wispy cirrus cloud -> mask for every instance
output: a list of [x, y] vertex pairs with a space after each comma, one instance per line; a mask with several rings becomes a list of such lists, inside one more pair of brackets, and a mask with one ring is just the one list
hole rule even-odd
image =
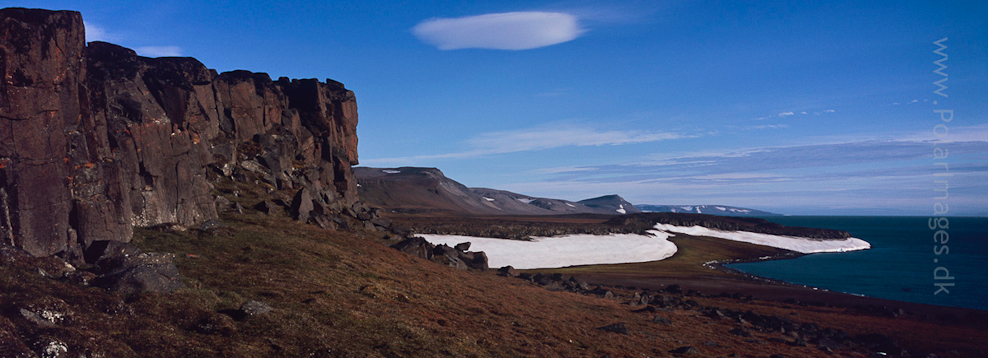
[[413, 34], [422, 41], [443, 50], [450, 50], [474, 48], [504, 50], [523, 50], [544, 47], [566, 42], [576, 39], [586, 31], [580, 25], [577, 17], [571, 14], [556, 12], [536, 12], [519, 12], [497, 13], [454, 18], [436, 18], [423, 21], [412, 28]]
[[671, 190], [701, 197], [715, 192], [725, 198], [740, 193], [763, 193], [782, 201], [798, 203], [787, 196], [795, 192], [818, 194], [833, 190], [858, 193], [862, 196], [852, 200], [888, 200], [903, 197], [902, 192], [909, 192], [908, 199], [926, 205], [931, 194], [933, 174], [950, 172], [951, 199], [955, 193], [966, 202], [985, 200], [982, 179], [988, 172], [988, 166], [983, 164], [984, 153], [988, 153], [988, 125], [956, 127], [957, 133], [949, 144], [949, 172], [942, 164], [934, 165], [932, 149], [937, 140], [929, 133], [906, 134], [890, 140], [853, 140], [810, 144], [662, 155], [637, 162], [576, 167], [569, 171], [562, 167], [545, 174], [544, 181], [525, 184], [540, 185], [547, 190], [555, 185], [575, 190], [582, 187], [592, 189], [603, 187], [639, 188], [643, 195], [650, 195], [647, 190]]
[[771, 125], [766, 125], [750, 126], [742, 129], [749, 130], [773, 129], [780, 129], [789, 128], [789, 125], [785, 124], [773, 124]]
[[147, 57], [174, 57], [183, 55], [181, 47], [176, 46], [145, 46], [133, 48], [139, 55]]
[[653, 132], [606, 130], [597, 130], [589, 128], [573, 126], [550, 126], [548, 127], [534, 128], [518, 130], [494, 132], [482, 134], [469, 141], [470, 145], [485, 153], [505, 153], [538, 150], [570, 146], [598, 146], [635, 144], [682, 138], [687, 136], [670, 132]]
[[[764, 120], [772, 118], [783, 118], [790, 117], [798, 115], [802, 116], [809, 115], [809, 111], [785, 111], [779, 113], [775, 115], [771, 115], [755, 118], [755, 120]], [[837, 112], [833, 109], [827, 109], [825, 110], [811, 112], [815, 115], [819, 115]]]
[[[615, 192], [636, 203], [659, 203], [720, 204], [789, 210], [802, 207], [816, 206], [827, 210], [844, 207], [906, 210], [911, 215], [928, 212], [936, 178], [949, 178], [951, 206], [958, 214], [978, 212], [988, 198], [983, 180], [988, 171], [984, 161], [988, 148], [988, 126], [956, 127], [957, 134], [949, 144], [948, 166], [934, 163], [932, 148], [937, 141], [929, 134], [908, 134], [892, 140], [852, 140], [810, 144], [657, 155], [650, 159], [620, 164], [588, 165], [531, 173], [527, 181], [506, 185], [504, 189], [547, 197], [583, 198]], [[950, 177], [934, 177], [947, 173]]]
[[483, 133], [466, 140], [462, 143], [465, 150], [449, 153], [408, 157], [371, 159], [362, 161], [368, 164], [378, 165], [385, 164], [405, 164], [440, 159], [463, 159], [502, 154], [544, 150], [563, 147], [614, 146], [645, 143], [694, 137], [696, 136], [670, 132], [614, 130], [600, 130], [581, 126], [556, 124], [544, 126], [514, 130]]

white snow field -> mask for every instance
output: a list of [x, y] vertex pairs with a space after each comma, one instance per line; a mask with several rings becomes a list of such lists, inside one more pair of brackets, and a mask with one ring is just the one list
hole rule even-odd
[[857, 238], [850, 238], [839, 240], [823, 240], [799, 237], [774, 235], [741, 231], [722, 231], [699, 226], [686, 227], [663, 224], [656, 224], [655, 229], [667, 232], [681, 233], [693, 236], [703, 236], [719, 238], [785, 249], [806, 254], [812, 253], [841, 252], [871, 249], [870, 243]]
[[672, 234], [656, 231], [649, 231], [656, 236], [632, 234], [591, 235], [571, 235], [556, 237], [541, 237], [528, 241], [449, 235], [419, 235], [432, 244], [445, 244], [452, 246], [464, 242], [471, 242], [470, 251], [484, 251], [488, 257], [489, 267], [496, 268], [510, 265], [518, 269], [554, 268], [578, 265], [642, 262], [661, 260], [672, 256], [677, 251], [677, 247], [667, 239]]
[[871, 245], [866, 241], [856, 238], [837, 240], [822, 240], [798, 237], [773, 235], [740, 231], [721, 231], [698, 226], [688, 227], [658, 224], [649, 232], [655, 236], [632, 234], [591, 235], [571, 235], [556, 237], [539, 237], [529, 241], [449, 235], [418, 234], [434, 245], [445, 244], [451, 246], [465, 242], [471, 242], [470, 251], [484, 251], [488, 257], [490, 267], [495, 268], [510, 265], [518, 269], [555, 268], [579, 265], [629, 263], [661, 260], [675, 255], [678, 248], [667, 239], [677, 233], [695, 236], [706, 236], [785, 249], [807, 254], [812, 253], [841, 252], [870, 249]]

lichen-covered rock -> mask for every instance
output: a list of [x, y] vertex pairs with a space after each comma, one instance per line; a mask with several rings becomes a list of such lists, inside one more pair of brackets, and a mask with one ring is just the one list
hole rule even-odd
[[[0, 82], [0, 239], [3, 243], [22, 248], [34, 256], [48, 255], [65, 250], [82, 229], [89, 230], [94, 211], [112, 209], [91, 201], [99, 188], [94, 186], [92, 179], [106, 175], [98, 160], [99, 151], [89, 150], [91, 143], [100, 141], [97, 135], [88, 131], [90, 124], [84, 116], [87, 94], [85, 83], [86, 76], [85, 45], [82, 17], [77, 13], [14, 8], [0, 10], [0, 70], [3, 76]], [[126, 230], [112, 225], [118, 220], [108, 211], [103, 231]], [[75, 218], [76, 228], [70, 226], [70, 217]]]
[[[267, 74], [236, 71], [219, 74], [192, 58], [149, 58], [138, 56], [133, 50], [103, 42], [85, 43], [82, 18], [78, 12], [10, 8], [0, 10], [0, 125], [0, 243], [20, 248], [37, 257], [88, 247], [98, 241], [130, 241], [135, 226], [146, 227], [171, 222], [188, 228], [217, 217], [217, 202], [210, 194], [210, 175], [236, 176], [235, 170], [248, 170], [272, 187], [308, 189], [312, 203], [300, 203], [300, 207], [348, 208], [357, 203], [356, 181], [351, 166], [357, 164], [357, 108], [354, 94], [337, 81], [271, 79]], [[325, 217], [314, 221], [326, 223]]]
[[177, 268], [174, 264], [172, 255], [163, 253], [143, 253], [133, 256], [129, 256], [116, 268], [97, 278], [93, 284], [125, 295], [131, 295], [144, 292], [161, 293], [168, 293], [182, 287], [180, 275]]
[[270, 312], [274, 310], [273, 308], [265, 303], [259, 301], [253, 300], [249, 300], [242, 304], [238, 311], [244, 316], [247, 317], [265, 314]]

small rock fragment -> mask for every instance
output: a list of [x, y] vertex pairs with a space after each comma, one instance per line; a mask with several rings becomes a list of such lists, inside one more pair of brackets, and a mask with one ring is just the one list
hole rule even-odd
[[242, 304], [239, 310], [243, 315], [248, 317], [258, 315], [269, 313], [274, 310], [272, 307], [262, 302], [254, 300], [249, 300]]
[[629, 330], [624, 323], [616, 323], [613, 324], [597, 328], [599, 330], [626, 335], [630, 334]]

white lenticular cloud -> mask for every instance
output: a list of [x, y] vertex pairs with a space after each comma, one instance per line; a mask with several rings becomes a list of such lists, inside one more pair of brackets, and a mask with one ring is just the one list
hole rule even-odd
[[439, 18], [423, 21], [412, 28], [412, 33], [422, 41], [443, 50], [449, 50], [473, 48], [505, 50], [521, 50], [538, 48], [567, 42], [577, 38], [585, 31], [579, 25], [576, 17], [570, 14], [550, 12], [509, 12], [454, 18]]
[[143, 47], [137, 47], [133, 49], [140, 55], [147, 57], [169, 57], [182, 56], [182, 52], [180, 47], [176, 46], [147, 46]]

